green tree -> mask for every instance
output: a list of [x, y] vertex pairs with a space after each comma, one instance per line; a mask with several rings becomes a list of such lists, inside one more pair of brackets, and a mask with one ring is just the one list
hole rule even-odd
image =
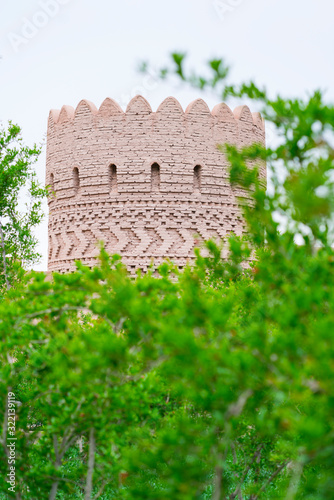
[[[55, 274], [52, 283], [42, 274], [33, 273], [8, 292], [0, 304], [0, 418], [2, 423], [0, 464], [1, 470], [0, 489], [10, 497], [33, 499], [91, 498], [114, 499], [237, 500], [280, 499], [324, 500], [333, 497], [334, 437], [334, 342], [333, 155], [332, 143], [334, 107], [325, 103], [319, 91], [306, 100], [270, 99], [252, 83], [238, 87], [226, 83], [228, 72], [222, 61], [210, 61], [208, 77], [185, 74], [182, 55], [174, 56], [177, 77], [203, 88], [210, 86], [225, 95], [255, 98], [264, 115], [276, 128], [278, 146], [274, 149], [254, 145], [241, 150], [221, 144], [222, 153], [230, 159], [230, 180], [248, 191], [252, 201], [243, 209], [249, 232], [242, 239], [232, 235], [224, 244], [228, 246], [228, 259], [221, 259], [221, 246], [207, 241], [208, 257], [196, 250], [196, 263], [180, 272], [170, 263], [162, 264], [156, 271], [130, 279], [117, 256], [109, 257], [102, 250], [99, 265], [92, 270], [79, 264], [76, 272], [68, 275]], [[16, 394], [16, 492], [9, 492], [6, 477], [8, 470], [6, 441], [9, 431], [7, 392]], [[273, 188], [267, 192], [257, 173], [263, 162], [267, 162]], [[162, 70], [163, 77], [175, 70]]]
[[[43, 216], [41, 205], [42, 200], [46, 195], [46, 190], [42, 188], [37, 181], [36, 174], [32, 167], [42, 150], [35, 145], [31, 148], [23, 145], [20, 127], [10, 122], [7, 128], [0, 128], [0, 242], [1, 248], [0, 271], [0, 290], [4, 288], [8, 289], [18, 276], [20, 266], [30, 265], [38, 260], [40, 256], [36, 251], [37, 240], [33, 233], [33, 228], [39, 224]], [[28, 200], [23, 211], [19, 208], [20, 196], [23, 192]]]

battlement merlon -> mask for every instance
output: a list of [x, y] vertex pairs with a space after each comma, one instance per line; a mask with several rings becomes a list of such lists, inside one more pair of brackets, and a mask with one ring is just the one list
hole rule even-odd
[[[237, 107], [233, 113], [225, 103], [216, 104], [211, 113], [205, 102], [201, 99], [194, 100], [184, 111], [178, 101], [170, 96], [162, 102], [155, 113], [143, 96], [136, 96], [129, 102], [125, 113], [115, 101], [109, 98], [105, 99], [98, 110], [94, 104], [86, 100], [82, 100], [75, 110], [70, 106], [63, 106], [60, 111], [52, 110], [49, 115], [48, 132], [46, 183], [50, 186], [52, 173], [59, 197], [68, 196], [68, 188], [72, 188], [70, 180], [74, 166], [79, 169], [82, 193], [89, 194], [89, 186], [99, 185], [103, 191], [103, 186], [108, 184], [108, 165], [115, 164], [118, 170], [119, 192], [146, 191], [150, 189], [150, 169], [152, 163], [161, 161], [161, 191], [191, 192], [192, 170], [196, 164], [202, 164], [203, 188], [207, 193], [210, 185], [218, 187], [226, 182], [227, 164], [223, 154], [217, 149], [217, 145], [226, 143], [246, 146], [255, 143], [264, 144], [265, 138], [264, 121], [259, 113], [251, 113], [247, 106]], [[266, 173], [264, 164], [261, 169], [261, 176], [265, 179]], [[134, 181], [133, 174], [140, 175]]]
[[110, 98], [106, 98], [101, 105], [99, 109], [91, 102], [87, 100], [81, 100], [75, 110], [72, 106], [65, 105], [59, 110], [50, 110], [48, 128], [57, 130], [60, 125], [70, 122], [78, 126], [87, 124], [87, 119], [90, 119], [92, 124], [98, 125], [104, 119], [122, 117], [125, 122], [127, 118], [129, 122], [136, 116], [140, 115], [144, 118], [149, 118], [148, 123], [153, 126], [158, 119], [183, 119], [185, 125], [188, 123], [196, 124], [200, 118], [202, 124], [207, 120], [208, 125], [214, 127], [224, 122], [231, 122], [235, 121], [236, 125], [243, 122], [256, 127], [263, 132], [265, 128], [264, 121], [259, 112], [251, 113], [248, 106], [239, 106], [232, 112], [230, 108], [224, 103], [216, 104], [211, 113], [205, 101], [201, 99], [197, 99], [190, 103], [184, 112], [178, 100], [172, 97], [168, 97], [161, 103], [156, 112], [153, 112], [151, 106], [144, 97], [138, 95], [129, 102], [125, 113], [121, 108], [117, 102]]

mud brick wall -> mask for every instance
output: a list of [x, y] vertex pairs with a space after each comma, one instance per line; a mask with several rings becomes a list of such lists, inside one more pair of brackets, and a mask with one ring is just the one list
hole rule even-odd
[[[233, 113], [225, 103], [217, 104], [211, 112], [204, 101], [199, 99], [191, 103], [184, 112], [178, 101], [171, 97], [164, 100], [155, 113], [143, 97], [137, 96], [130, 101], [125, 114], [116, 102], [108, 98], [102, 104], [99, 110], [92, 103], [82, 100], [75, 110], [65, 105], [60, 111], [52, 110], [49, 117], [47, 147], [46, 182], [52, 192], [49, 198], [49, 242], [48, 271], [68, 272], [75, 268], [74, 261], [78, 259], [90, 266], [94, 265], [99, 251], [98, 241], [104, 240], [107, 252], [121, 254], [130, 271], [140, 268], [145, 271], [153, 259], [157, 265], [168, 257], [181, 267], [194, 256], [193, 249], [202, 240], [212, 237], [222, 239], [232, 232], [240, 236], [245, 230], [237, 200], [241, 192], [230, 186], [227, 161], [223, 153], [217, 149], [217, 145], [227, 143], [243, 146], [257, 142], [263, 144], [265, 140], [264, 123], [259, 113], [251, 113], [247, 106], [238, 107]], [[263, 164], [260, 175], [266, 178], [266, 170]]]

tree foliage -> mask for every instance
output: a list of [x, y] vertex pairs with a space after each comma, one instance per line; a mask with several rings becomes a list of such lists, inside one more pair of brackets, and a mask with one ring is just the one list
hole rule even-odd
[[[223, 62], [210, 61], [211, 77], [186, 76], [183, 55], [173, 58], [177, 76], [202, 88], [211, 87], [227, 95], [255, 98], [265, 117], [275, 125], [279, 145], [274, 149], [254, 145], [241, 150], [230, 145], [220, 146], [229, 159], [231, 181], [249, 192], [252, 201], [243, 209], [249, 232], [242, 239], [231, 235], [227, 242], [229, 257], [221, 259], [221, 246], [212, 240], [206, 243], [208, 254], [196, 249], [196, 263], [180, 272], [171, 262], [131, 279], [118, 256], [109, 257], [102, 248], [99, 265], [92, 270], [79, 264], [76, 272], [68, 275], [54, 274], [52, 282], [36, 272], [26, 276], [21, 284], [8, 292], [0, 305], [0, 388], [2, 420], [1, 490], [6, 492], [8, 416], [5, 409], [8, 391], [16, 395], [16, 493], [7, 492], [9, 497], [30, 499], [63, 498], [214, 500], [248, 499], [323, 500], [333, 497], [334, 437], [334, 343], [333, 157], [332, 140], [334, 107], [325, 104], [321, 92], [316, 92], [306, 101], [268, 98], [266, 92], [250, 84], [238, 87], [226, 84], [228, 73]], [[257, 173], [262, 162], [266, 160], [273, 188], [266, 191]], [[174, 71], [174, 66], [161, 72], [166, 77]]]
[[[41, 201], [46, 195], [46, 190], [39, 185], [35, 172], [32, 167], [40, 153], [41, 149], [35, 145], [31, 149], [22, 143], [21, 130], [19, 126], [9, 122], [8, 127], [0, 127], [0, 244], [1, 248], [0, 271], [0, 290], [13, 284], [19, 274], [20, 265], [26, 266], [36, 262], [40, 256], [36, 250], [37, 239], [33, 232], [33, 228], [39, 224], [43, 216], [41, 208]], [[20, 196], [23, 191], [28, 201], [23, 210], [19, 208], [22, 203]]]

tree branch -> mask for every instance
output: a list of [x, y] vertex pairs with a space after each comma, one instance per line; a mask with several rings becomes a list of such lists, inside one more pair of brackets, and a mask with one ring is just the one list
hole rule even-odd
[[59, 479], [53, 481], [49, 496], [49, 500], [55, 500], [57, 493], [59, 483]]
[[107, 483], [107, 481], [103, 481], [101, 486], [97, 493], [96, 494], [93, 498], [93, 500], [97, 500], [101, 495], [102, 494]]
[[258, 499], [260, 495], [273, 480], [286, 466], [289, 462], [290, 461], [285, 461], [284, 463], [280, 465], [277, 469], [269, 478], [266, 482], [260, 489], [258, 493], [253, 497], [252, 496], [252, 500], [258, 500]]
[[[233, 459], [233, 463], [236, 465], [238, 463], [236, 451], [234, 443], [231, 443], [230, 447], [231, 447]], [[240, 490], [238, 493], [238, 500], [242, 500], [242, 495]], [[234, 470], [233, 474], [236, 479], [238, 479], [238, 475]]]
[[85, 500], [90, 500], [91, 498], [93, 481], [92, 483], [95, 461], [95, 451], [96, 447], [95, 436], [95, 432], [94, 434], [95, 428], [91, 427], [89, 435], [89, 453], [88, 466], [86, 482], [85, 493]]
[[[64, 435], [59, 448], [57, 436], [53, 434], [53, 439], [55, 455], [55, 464], [56, 470], [60, 468], [63, 458], [66, 452], [75, 441], [77, 439], [77, 435], [73, 435], [73, 428], [68, 428]], [[58, 478], [53, 478], [52, 476], [53, 481], [51, 489], [49, 496], [49, 500], [53, 500], [56, 498], [59, 482], [64, 479]], [[79, 407], [81, 406], [81, 402], [79, 402]]]
[[7, 271], [6, 256], [5, 246], [4, 237], [1, 220], [0, 221], [0, 234], [1, 238], [2, 256], [3, 260], [4, 274], [7, 290], [8, 290], [11, 288], [9, 283]]
[[21, 321], [24, 321], [28, 319], [31, 319], [57, 312], [61, 313], [69, 311], [80, 311], [84, 309], [83, 307], [75, 306], [65, 306], [63, 307], [55, 308], [51, 308], [40, 311], [38, 311], [35, 313], [28, 314], [23, 317], [18, 319], [14, 325], [14, 329], [18, 327]]
[[253, 464], [259, 457], [261, 453], [263, 446], [264, 445], [260, 444], [257, 449], [252, 459], [244, 473], [242, 478], [239, 484], [236, 489], [231, 495], [231, 500], [236, 498], [239, 493], [240, 491], [241, 493], [241, 488], [247, 476], [247, 475]]
[[[60, 467], [61, 463], [61, 457], [59, 453], [57, 436], [54, 433], [53, 437], [53, 441], [55, 456], [55, 466], [57, 470]], [[55, 479], [52, 484], [49, 496], [49, 500], [55, 500], [57, 493], [59, 483], [59, 479]]]
[[223, 470], [221, 466], [217, 465], [215, 469], [215, 476], [214, 487], [213, 500], [219, 500], [221, 499], [222, 483], [222, 476]]
[[295, 497], [297, 493], [304, 465], [303, 463], [299, 462], [295, 464], [296, 466], [290, 482], [286, 498], [286, 500], [293, 500]]

